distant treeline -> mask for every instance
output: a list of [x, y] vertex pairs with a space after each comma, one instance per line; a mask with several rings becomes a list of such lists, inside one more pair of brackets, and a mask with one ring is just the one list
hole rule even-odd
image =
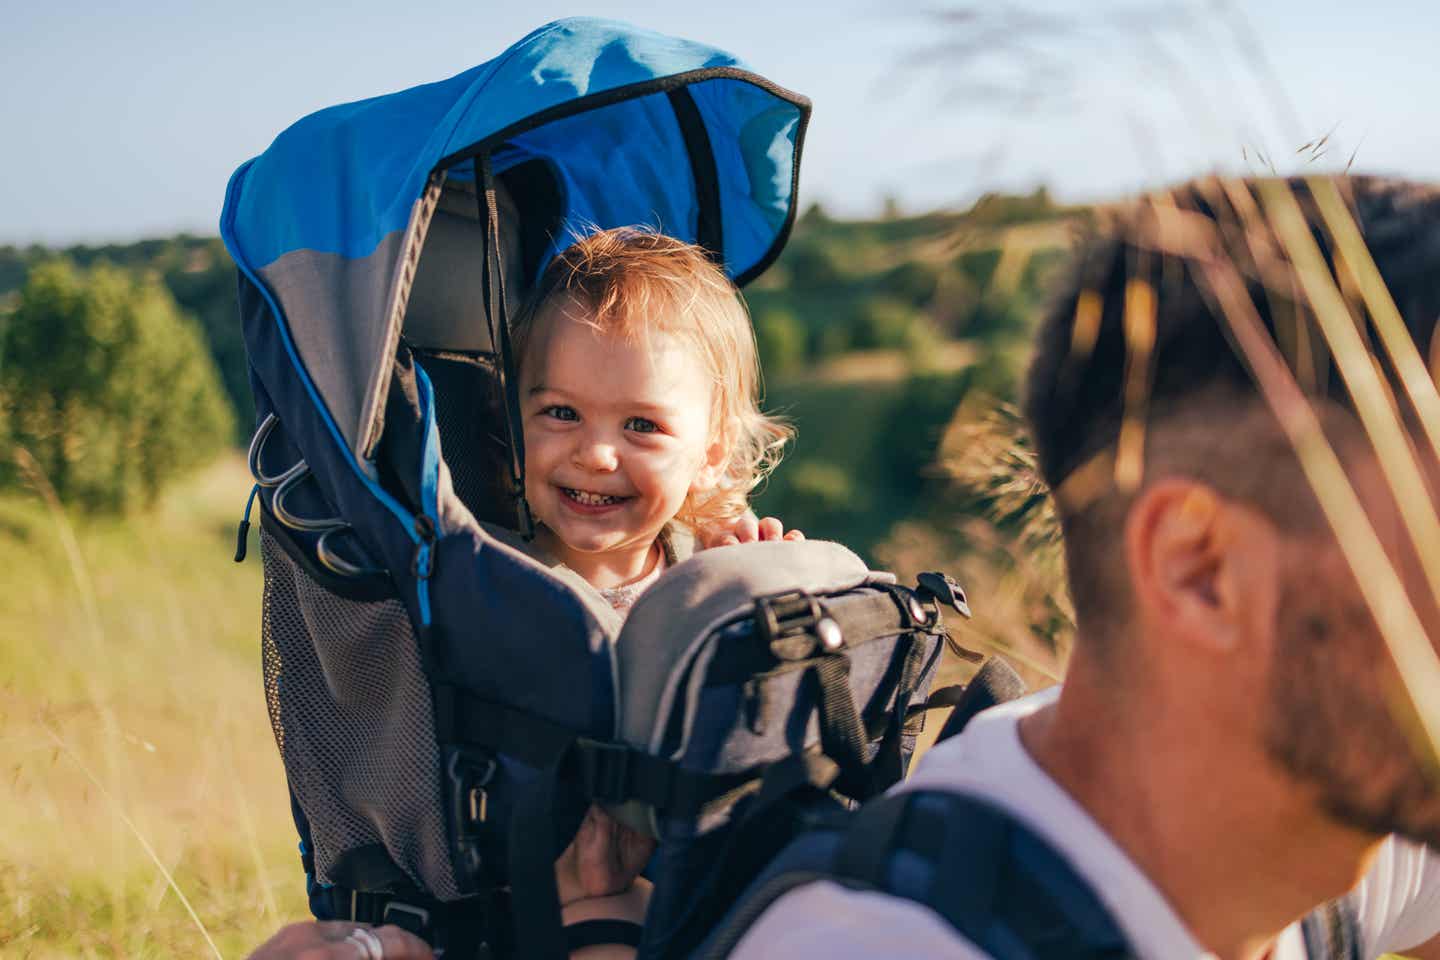
[[817, 204], [802, 214], [783, 257], [746, 292], [767, 369], [780, 374], [851, 350], [901, 348], [921, 357], [941, 339], [967, 339], [991, 343], [1021, 334], [1033, 309], [1043, 297], [1044, 277], [1062, 258], [1071, 230], [1089, 215], [1086, 209], [1059, 206], [1043, 188], [1025, 196], [987, 195], [966, 211], [864, 221], [833, 220]]
[[[1020, 338], [1042, 293], [1044, 275], [1059, 260], [1070, 230], [1087, 215], [1085, 210], [1056, 205], [1043, 188], [1025, 196], [989, 195], [964, 211], [861, 221], [833, 220], [816, 204], [799, 217], [785, 254], [746, 292], [767, 372], [782, 378], [854, 349], [900, 349], [921, 362], [943, 340], [966, 339], [995, 352]], [[205, 377], [217, 377], [225, 409], [208, 416], [206, 428], [239, 443], [247, 435], [253, 409], [236, 305], [237, 270], [218, 238], [182, 235], [127, 244], [51, 248], [0, 246], [0, 409], [10, 423], [0, 423], [0, 442], [24, 442], [54, 451], [47, 469], [73, 473], [62, 452], [94, 451], [105, 431], [92, 424], [82, 430], [65, 420], [79, 415], [55, 410], [20, 392], [42, 389], [33, 375], [85, 378], [82, 370], [114, 369], [116, 344], [70, 349], [74, 370], [43, 360], [46, 350], [60, 350], [63, 337], [95, 338], [127, 316], [132, 327], [150, 332], [186, 328], [173, 339], [202, 345], [207, 371], [182, 376], [203, 394]], [[122, 503], [155, 484], [148, 480], [119, 493], [88, 496], [97, 503]], [[127, 426], [130, 446], [159, 442]], [[13, 464], [0, 463], [0, 485], [15, 474]], [[46, 319], [45, 310], [69, 310], [68, 320]], [[22, 328], [52, 329], [40, 342]], [[110, 403], [92, 383], [90, 403]], [[67, 431], [91, 437], [87, 441], [48, 435]], [[192, 410], [208, 408], [208, 401], [192, 398]], [[36, 270], [43, 268], [44, 285], [35, 290]], [[79, 316], [88, 308], [112, 319]]]

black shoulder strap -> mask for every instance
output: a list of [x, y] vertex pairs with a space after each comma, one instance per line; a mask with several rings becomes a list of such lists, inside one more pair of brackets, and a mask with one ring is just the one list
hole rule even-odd
[[[909, 791], [864, 806], [845, 834], [832, 863], [833, 878], [855, 887], [875, 889], [920, 902], [944, 918], [967, 939], [995, 958], [1033, 957], [1039, 960], [1116, 960], [1133, 956], [1121, 930], [1087, 883], [1055, 849], [1009, 814], [978, 798], [943, 791]], [[904, 864], [906, 856], [919, 858], [921, 869]]]
[[[942, 742], [960, 733], [974, 716], [990, 707], [1021, 697], [1027, 693], [1027, 687], [1023, 680], [1009, 663], [999, 656], [991, 656], [958, 696], [952, 711], [935, 742]], [[945, 688], [935, 693], [937, 697], [952, 688]]]
[[924, 905], [947, 921], [964, 938], [996, 960], [1131, 960], [1135, 955], [1116, 922], [1088, 884], [1053, 847], [1013, 817], [984, 800], [946, 791], [910, 791], [869, 802], [839, 830], [813, 832], [780, 855], [779, 863], [753, 886], [696, 956], [711, 960], [727, 957], [770, 906], [786, 893], [815, 882], [832, 881], [857, 890], [877, 891]]

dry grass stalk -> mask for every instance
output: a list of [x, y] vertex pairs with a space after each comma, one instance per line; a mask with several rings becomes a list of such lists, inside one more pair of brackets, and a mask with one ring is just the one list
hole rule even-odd
[[172, 872], [165, 864], [154, 847], [135, 823], [126, 813], [119, 801], [59, 735], [56, 731], [47, 724], [41, 725], [58, 750], [71, 760], [106, 802], [144, 850], [164, 879], [165, 887], [173, 891], [217, 960], [223, 960], [223, 956], [200, 917], [175, 880]]
[[1358, 286], [1358, 291], [1421, 423], [1435, 455], [1440, 458], [1440, 394], [1425, 361], [1421, 356], [1358, 228], [1348, 210], [1335, 181], [1330, 178], [1310, 178], [1309, 187], [1336, 247], [1338, 258]]
[[[1408, 702], [1396, 705], [1419, 724], [1409, 726], [1424, 733], [1415, 746], [1432, 769], [1440, 770], [1440, 699], [1432, 696], [1440, 687], [1440, 663], [1400, 579], [1365, 512], [1339, 458], [1325, 436], [1319, 420], [1263, 324], [1236, 267], [1226, 256], [1202, 255], [1198, 264], [1244, 359], [1295, 450], [1304, 473], [1315, 494], [1401, 676]], [[1346, 313], [1340, 324], [1332, 311], [1321, 327], [1332, 353], [1363, 386], [1366, 374], [1374, 372], [1367, 353]], [[1306, 286], [1317, 315], [1342, 303], [1332, 281], [1328, 293], [1312, 274]], [[1391, 449], [1379, 450], [1384, 438], [1364, 422], [1389, 476], [1404, 476], [1405, 465], [1386, 462]], [[1283, 197], [1271, 219], [1280, 234], [1298, 248], [1291, 226], [1286, 224]], [[1370, 409], [1371, 417], [1381, 393], [1376, 388], [1355, 403]], [[1422, 504], [1428, 511], [1430, 500], [1421, 483]], [[1416, 479], [1419, 469], [1401, 446]], [[1301, 232], [1314, 244], [1300, 219]], [[1296, 202], [1282, 183], [1291, 204]], [[1267, 205], [1277, 201], [1267, 194]]]
[[1115, 487], [1123, 493], [1130, 493], [1138, 489], [1143, 478], [1145, 416], [1151, 389], [1153, 353], [1156, 339], [1157, 301], [1154, 288], [1149, 281], [1138, 275], [1131, 277], [1126, 286], [1123, 320], [1126, 349], [1124, 411], [1114, 465]]

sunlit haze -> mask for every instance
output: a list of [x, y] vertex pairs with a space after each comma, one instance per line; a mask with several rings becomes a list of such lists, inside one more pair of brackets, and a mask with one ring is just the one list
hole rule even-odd
[[316, 109], [445, 77], [486, 60], [543, 22], [577, 13], [612, 17], [726, 48], [778, 83], [811, 96], [816, 105], [801, 176], [802, 203], [820, 202], [833, 213], [868, 217], [892, 198], [903, 212], [965, 205], [987, 190], [1028, 190], [1043, 182], [1065, 199], [1103, 198], [1210, 170], [1304, 170], [1316, 152], [1296, 150], [1331, 133], [1313, 166], [1338, 170], [1354, 156], [1356, 169], [1434, 177], [1440, 142], [1431, 96], [1440, 86], [1440, 4], [1381, 0], [1364, 4], [1123, 4], [1123, 19], [1114, 4], [1024, 3], [1005, 9], [1033, 11], [1027, 18], [971, 3], [979, 18], [944, 17], [942, 4], [734, 1], [723, 3], [438, 2], [417, 6], [361, 0], [331, 5], [256, 0], [246, 4], [84, 4], [12, 4], [0, 35], [0, 128], [6, 132], [0, 163], [0, 243], [121, 241], [181, 231], [213, 234], [228, 174], [297, 118]]

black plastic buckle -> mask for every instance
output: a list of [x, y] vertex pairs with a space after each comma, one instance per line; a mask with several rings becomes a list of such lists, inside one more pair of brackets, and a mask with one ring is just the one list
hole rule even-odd
[[580, 758], [580, 775], [583, 788], [590, 799], [608, 803], [619, 804], [630, 798], [630, 759], [632, 748], [622, 744], [608, 743], [581, 738], [577, 742]]
[[451, 780], [457, 822], [469, 833], [488, 819], [488, 796], [486, 788], [496, 772], [498, 765], [496, 759], [489, 757], [478, 758], [458, 749], [451, 755], [448, 772]]
[[[357, 922], [376, 923], [382, 916], [385, 905], [388, 901], [389, 894], [376, 891], [364, 891], [352, 889], [348, 891], [348, 904], [344, 904], [340, 912], [343, 918]], [[345, 891], [340, 888], [335, 889], [343, 895]]]
[[427, 909], [396, 901], [391, 901], [385, 906], [381, 919], [381, 924], [393, 924], [422, 939], [428, 939], [427, 935], [431, 927], [431, 912]]
[[952, 608], [967, 619], [973, 616], [963, 587], [948, 574], [933, 571], [918, 574], [918, 592]]
[[768, 644], [778, 658], [788, 660], [803, 660], [814, 654], [817, 640], [815, 629], [824, 616], [824, 612], [816, 598], [804, 591], [797, 590], [757, 598], [754, 602], [755, 631], [761, 640]]
[[479, 876], [483, 866], [481, 847], [488, 816], [488, 786], [498, 770], [498, 762], [493, 757], [474, 754], [462, 748], [450, 748], [448, 752], [446, 794], [454, 834], [453, 841], [457, 869], [463, 875], [472, 879]]

